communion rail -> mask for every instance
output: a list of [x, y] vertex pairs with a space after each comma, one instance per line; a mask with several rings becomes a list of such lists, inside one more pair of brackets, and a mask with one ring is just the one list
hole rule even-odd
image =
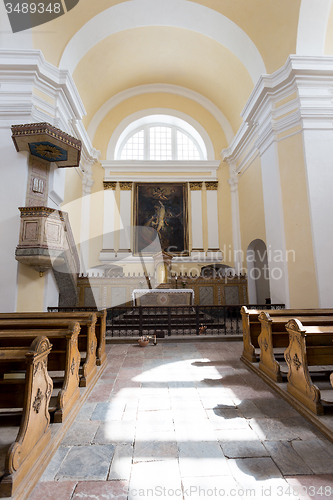
[[[159, 338], [168, 336], [187, 335], [242, 335], [242, 321], [240, 311], [242, 305], [219, 306], [207, 305], [185, 306], [164, 307], [158, 306], [119, 306], [107, 309], [107, 337], [132, 337], [144, 335], [155, 335]], [[260, 305], [245, 305], [253, 309], [284, 309], [284, 304], [269, 304]], [[47, 309], [50, 311], [91, 310], [94, 308], [76, 307], [78, 308], [55, 307]]]

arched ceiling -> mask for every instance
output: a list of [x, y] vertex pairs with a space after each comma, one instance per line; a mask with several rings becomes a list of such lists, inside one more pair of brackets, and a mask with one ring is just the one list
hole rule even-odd
[[[253, 83], [247, 71], [237, 58], [220, 44], [211, 39], [200, 34], [178, 28], [157, 27], [139, 28], [114, 34], [93, 47], [82, 59], [74, 72], [73, 76], [87, 112], [84, 124], [88, 125], [95, 113], [110, 97], [130, 87], [147, 84], [164, 83], [178, 85], [200, 93], [218, 106], [229, 121], [235, 133], [241, 124], [240, 113], [253, 87]], [[93, 65], [95, 72], [90, 71]]]
[[[261, 74], [274, 72], [284, 64], [289, 54], [303, 53], [311, 37], [317, 39], [310, 46], [318, 53], [328, 53], [332, 44], [329, 33], [326, 39], [325, 27], [333, 26], [332, 16], [328, 19], [332, 0], [246, 0], [93, 0], [80, 0], [77, 6], [60, 18], [32, 30], [34, 48], [41, 49], [48, 62], [71, 71], [87, 112], [84, 122], [86, 129], [95, 115], [115, 96], [135, 87], [163, 84], [184, 89], [200, 94], [222, 113], [235, 134], [241, 123], [240, 113]], [[163, 108], [163, 99], [157, 104]]]

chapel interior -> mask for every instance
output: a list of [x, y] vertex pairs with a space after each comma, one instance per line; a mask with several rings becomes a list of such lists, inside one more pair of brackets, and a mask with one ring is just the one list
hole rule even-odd
[[[24, 5], [18, 1], [0, 3], [0, 159], [1, 177], [0, 386], [6, 387], [6, 396], [0, 396], [0, 496], [26, 500], [50, 499], [113, 498], [136, 500], [166, 481], [173, 498], [199, 498], [197, 488], [236, 488], [241, 499], [247, 486], [258, 488], [255, 499], [266, 495], [261, 488], [272, 488], [280, 498], [288, 498], [287, 488], [305, 488], [303, 498], [321, 498], [333, 488], [333, 376], [333, 261], [332, 257], [333, 233], [333, 0], [63, 0]], [[37, 13], [15, 20], [14, 3], [18, 10], [36, 8]], [[19, 441], [8, 415], [22, 418]], [[144, 334], [150, 338], [147, 347], [139, 347], [136, 339]], [[38, 18], [38, 5], [52, 6]], [[9, 459], [8, 439], [15, 443]], [[320, 377], [313, 386], [311, 375]], [[318, 496], [309, 495], [311, 486]]]

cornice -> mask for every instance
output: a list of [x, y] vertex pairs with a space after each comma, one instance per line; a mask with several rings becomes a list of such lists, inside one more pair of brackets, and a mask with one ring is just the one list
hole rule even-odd
[[[101, 153], [93, 148], [89, 137], [82, 123], [81, 118], [86, 112], [72, 76], [68, 70], [60, 69], [47, 62], [40, 50], [26, 50], [0, 49], [0, 128], [6, 128], [14, 123], [48, 122], [81, 140], [82, 144], [82, 157], [85, 164], [98, 162]], [[32, 89], [36, 89], [55, 100], [53, 105], [34, 93]]]
[[84, 106], [74, 82], [73, 78], [68, 70], [60, 69], [49, 63], [45, 59], [41, 51], [29, 49], [25, 50], [9, 49], [0, 49], [0, 78], [1, 82], [34, 84], [35, 87], [44, 92], [55, 99], [58, 97], [57, 93], [62, 90], [71, 107], [74, 115], [80, 120], [86, 113]]
[[[287, 132], [290, 128], [300, 125], [302, 129], [333, 129], [333, 56], [297, 56], [291, 55], [283, 67], [271, 75], [261, 75], [241, 114], [244, 120], [231, 145], [221, 152], [222, 159], [229, 163], [236, 163], [243, 157], [237, 169], [238, 173], [247, 167], [257, 149], [260, 155], [277, 139], [277, 135], [283, 132]], [[276, 108], [274, 104], [296, 92], [298, 97]]]
[[134, 182], [141, 182], [145, 179], [147, 182], [170, 181], [170, 174], [175, 174], [173, 179], [180, 182], [199, 181], [213, 181], [217, 179], [217, 171], [221, 161], [128, 161], [122, 161], [104, 160], [100, 162], [105, 171], [105, 181], [123, 181], [128, 179]]

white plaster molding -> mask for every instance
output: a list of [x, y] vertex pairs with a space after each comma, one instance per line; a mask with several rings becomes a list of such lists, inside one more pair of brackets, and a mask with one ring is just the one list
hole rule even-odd
[[197, 190], [190, 190], [191, 202], [191, 218], [192, 240], [192, 251], [199, 251], [203, 249], [203, 228], [202, 197], [202, 190], [201, 189]]
[[218, 205], [217, 190], [206, 190], [207, 210], [207, 221], [208, 243], [208, 252], [220, 252], [219, 236], [218, 213]]
[[242, 268], [242, 261], [241, 257], [242, 253], [241, 242], [240, 217], [239, 210], [238, 179], [236, 172], [237, 170], [235, 165], [231, 163], [229, 167], [231, 177], [228, 180], [231, 192], [231, 201], [232, 223], [233, 246], [234, 254], [234, 267], [236, 274], [239, 274]]
[[[223, 256], [221, 252], [216, 252], [211, 255], [207, 255], [203, 252], [197, 252], [192, 255], [188, 256], [174, 256], [172, 259], [172, 264], [190, 263], [191, 264], [202, 264], [207, 265], [213, 263], [219, 263], [223, 260]], [[109, 264], [113, 263], [118, 265], [133, 264], [142, 264], [142, 257], [136, 256], [129, 254], [125, 256], [123, 252], [109, 252], [106, 250], [102, 250], [100, 254], [99, 259], [103, 264]], [[145, 256], [143, 258], [145, 263], [152, 265], [154, 261], [153, 257]]]
[[[9, 127], [15, 123], [48, 122], [81, 140], [82, 144], [82, 155], [86, 160], [96, 162], [100, 156], [100, 152], [94, 149], [81, 120], [85, 110], [82, 102], [71, 75], [67, 70], [60, 70], [46, 61], [41, 51], [37, 50], [22, 50], [0, 49], [0, 127]], [[54, 103], [50, 103], [34, 93], [35, 89], [54, 99]]]
[[20, 85], [22, 90], [32, 85], [56, 100], [63, 94], [71, 109], [72, 115], [80, 120], [86, 113], [81, 99], [69, 70], [59, 69], [46, 61], [40, 50], [28, 50], [0, 49], [0, 71], [1, 91], [15, 92], [12, 85]]
[[[208, 134], [201, 124], [189, 115], [179, 111], [167, 108], [149, 108], [135, 112], [128, 116], [117, 126], [112, 135], [108, 144], [106, 160], [117, 160], [120, 145], [130, 131], [126, 131], [133, 126], [132, 132], [136, 128], [144, 125], [145, 120], [151, 117], [151, 123], [161, 115], [161, 121], [167, 123], [181, 127], [191, 135], [197, 141], [204, 160], [214, 160], [215, 156], [213, 144]], [[176, 121], [181, 121], [180, 125]]]
[[93, 141], [97, 130], [101, 122], [112, 109], [126, 100], [139, 95], [158, 93], [166, 93], [173, 94], [187, 98], [197, 103], [207, 110], [216, 120], [223, 130], [228, 144], [230, 144], [234, 137], [234, 133], [228, 120], [218, 107], [208, 99], [199, 93], [181, 86], [169, 84], [148, 84], [134, 87], [123, 91], [117, 94], [104, 103], [98, 111], [94, 115], [87, 129], [89, 137]]
[[302, 0], [300, 8], [297, 36], [296, 51], [297, 55], [324, 55], [324, 51], [328, 21], [332, 4], [332, 0]]
[[[236, 163], [244, 154], [250, 160], [257, 150], [262, 154], [276, 138], [277, 134], [287, 131], [293, 126], [301, 125], [302, 129], [333, 129], [332, 83], [333, 75], [333, 57], [296, 56], [291, 55], [284, 66], [271, 75], [262, 76], [255, 87], [241, 114], [244, 120], [231, 145], [221, 152], [224, 161]], [[276, 102], [296, 92], [299, 94], [297, 98], [276, 109], [274, 107]], [[238, 173], [248, 166], [243, 158], [241, 163], [238, 167]], [[280, 118], [284, 114], [291, 114]]]
[[131, 1], [123, 2], [101, 12], [85, 24], [71, 39], [64, 50], [59, 66], [68, 69], [73, 73], [78, 63], [90, 49], [110, 35], [126, 30], [140, 27], [153, 26], [168, 26], [177, 27], [196, 32], [213, 39], [224, 46], [234, 54], [243, 64], [252, 78], [254, 84], [262, 74], [266, 74], [266, 70], [263, 60], [257, 48], [249, 36], [238, 26], [229, 19], [218, 12], [200, 4], [194, 2], [182, 0], [136, 0], [135, 2]]
[[[104, 181], [120, 181], [128, 179], [134, 182], [142, 182], [143, 179], [148, 182], [153, 182], [165, 180], [170, 181], [170, 174], [177, 174], [175, 178], [177, 181], [186, 182], [190, 180], [205, 180], [210, 181], [217, 180], [217, 171], [221, 161], [138, 161], [132, 161], [118, 160], [116, 161], [101, 161], [101, 164], [105, 171]], [[141, 176], [142, 173], [150, 175]]]

